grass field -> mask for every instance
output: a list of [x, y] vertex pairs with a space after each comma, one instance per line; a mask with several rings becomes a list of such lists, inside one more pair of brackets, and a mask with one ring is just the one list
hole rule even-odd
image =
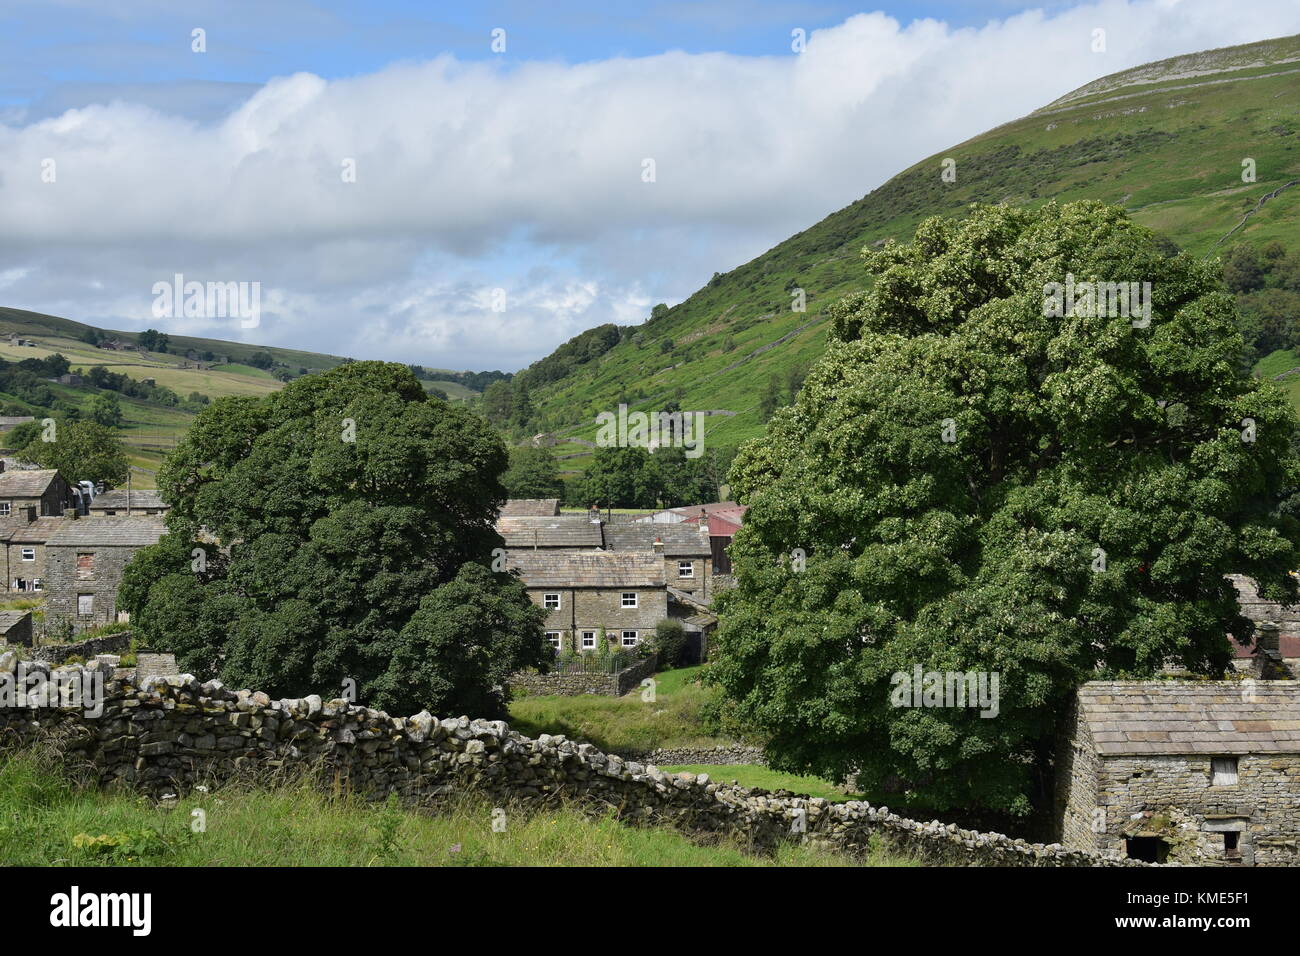
[[694, 774], [708, 774], [711, 780], [722, 783], [735, 783], [747, 787], [755, 787], [771, 790], [788, 790], [797, 794], [820, 797], [832, 802], [845, 802], [858, 798], [830, 782], [818, 777], [782, 773], [760, 765], [676, 765], [658, 767], [662, 771], [668, 773], [688, 772]]
[[591, 819], [570, 806], [538, 811], [506, 807], [506, 831], [492, 831], [492, 806], [469, 798], [436, 815], [325, 795], [300, 783], [269, 790], [229, 788], [156, 804], [140, 796], [80, 789], [40, 767], [31, 755], [0, 760], [0, 866], [792, 866], [909, 865], [909, 860], [882, 852], [865, 861], [797, 845], [784, 846], [773, 856], [756, 855], [729, 840], [703, 846], [672, 830], [629, 828], [609, 818]]
[[708, 707], [716, 698], [716, 691], [696, 682], [701, 668], [691, 667], [656, 673], [655, 702], [642, 701], [639, 689], [620, 698], [592, 695], [576, 696], [539, 696], [517, 699], [511, 704], [509, 722], [515, 731], [534, 737], [542, 733], [556, 734], [591, 743], [603, 750], [623, 751], [648, 750], [665, 747], [708, 747], [737, 743], [734, 738], [715, 735], [707, 729], [709, 722]]

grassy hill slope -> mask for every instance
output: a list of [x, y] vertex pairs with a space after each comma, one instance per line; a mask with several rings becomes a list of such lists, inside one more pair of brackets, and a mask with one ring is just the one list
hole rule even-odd
[[[1300, 178], [1300, 36], [1169, 59], [1097, 80], [1031, 114], [915, 164], [866, 196], [708, 284], [679, 305], [641, 326], [602, 356], [531, 392], [540, 420], [562, 440], [557, 453], [582, 454], [585, 446], [562, 439], [593, 439], [595, 415], [625, 401], [634, 408], [654, 410], [675, 399], [683, 409], [729, 410], [738, 414], [708, 418], [706, 440], [713, 447], [731, 447], [762, 432], [759, 395], [774, 377], [784, 391], [825, 348], [825, 310], [846, 293], [863, 288], [867, 281], [859, 255], [864, 247], [908, 238], [921, 220], [932, 215], [960, 215], [971, 202], [1006, 202], [1028, 205], [1091, 198], [1125, 206], [1137, 221], [1162, 232], [1192, 254], [1213, 258], [1235, 243], [1277, 240], [1300, 250], [1300, 187], [1284, 188]], [[791, 289], [806, 290], [807, 312], [791, 311]], [[1242, 161], [1254, 159], [1257, 181], [1242, 182]], [[941, 161], [955, 160], [955, 183], [941, 179]]]

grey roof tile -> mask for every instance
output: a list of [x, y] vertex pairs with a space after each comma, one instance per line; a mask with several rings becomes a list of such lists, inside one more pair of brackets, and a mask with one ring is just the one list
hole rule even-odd
[[[1168, 754], [1191, 753], [1300, 753], [1300, 681], [1255, 681], [1251, 686], [1239, 681], [1200, 682], [1180, 681], [1087, 682], [1078, 691], [1080, 714], [1099, 752], [1109, 755], [1157, 753]], [[1247, 700], [1247, 686], [1253, 699]]]

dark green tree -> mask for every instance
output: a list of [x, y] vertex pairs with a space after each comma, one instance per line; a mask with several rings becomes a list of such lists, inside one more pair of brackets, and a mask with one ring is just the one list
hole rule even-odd
[[586, 504], [602, 507], [637, 508], [652, 508], [656, 506], [661, 492], [660, 477], [649, 452], [642, 447], [597, 447], [581, 485]]
[[123, 444], [110, 428], [92, 421], [64, 421], [52, 423], [52, 428], [41, 427], [36, 438], [25, 445], [18, 453], [19, 459], [46, 468], [55, 468], [69, 482], [85, 480], [118, 484], [126, 480], [129, 472], [129, 464]]
[[509, 498], [562, 498], [565, 493], [564, 484], [560, 476], [556, 459], [547, 449], [530, 446], [509, 449], [509, 466], [502, 479]]
[[[428, 396], [407, 367], [391, 363], [355, 362], [297, 380], [266, 398], [220, 398], [198, 415], [189, 433], [158, 472], [159, 489], [172, 506], [163, 543], [140, 552], [125, 573], [121, 598], [146, 641], [175, 651], [184, 668], [278, 695], [337, 694], [350, 677], [365, 703], [403, 714], [426, 708], [438, 714], [502, 715], [506, 702], [496, 688], [505, 672], [545, 662], [541, 615], [515, 578], [487, 570], [501, 541], [492, 524], [505, 495], [499, 477], [507, 462], [504, 444], [481, 417]], [[224, 543], [229, 555], [214, 561], [210, 540]]]
[[91, 420], [101, 425], [111, 428], [117, 428], [122, 424], [123, 414], [119, 399], [114, 394], [102, 394], [94, 396], [89, 404], [88, 413]]
[[658, 448], [653, 454], [651, 462], [657, 473], [656, 478], [660, 502], [665, 507], [677, 507], [688, 504], [696, 504], [712, 500], [715, 493], [711, 488], [702, 458], [688, 458], [685, 449], [678, 445]]
[[[834, 306], [831, 342], [792, 406], [778, 411], [765, 436], [743, 447], [729, 478], [750, 509], [730, 549], [738, 586], [719, 595], [721, 626], [712, 673], [741, 718], [766, 735], [773, 767], [847, 778], [874, 791], [895, 782], [930, 804], [1028, 811], [1069, 696], [1081, 681], [1104, 675], [1153, 676], [1169, 661], [1200, 674], [1221, 675], [1233, 657], [1227, 634], [1251, 634], [1225, 573], [1248, 573], [1273, 600], [1296, 601], [1297, 523], [1277, 508], [1300, 478], [1291, 444], [1297, 421], [1283, 393], [1244, 374], [1234, 311], [1213, 270], [1184, 255], [1167, 257], [1151, 233], [1114, 208], [1089, 201], [1034, 210], [977, 206], [966, 220], [925, 220], [912, 242], [865, 255], [875, 286]], [[1046, 292], [1069, 275], [1077, 281], [1151, 282], [1151, 322], [1083, 307], [1055, 316]], [[996, 716], [968, 706], [912, 706], [896, 693], [917, 670], [999, 678]]]

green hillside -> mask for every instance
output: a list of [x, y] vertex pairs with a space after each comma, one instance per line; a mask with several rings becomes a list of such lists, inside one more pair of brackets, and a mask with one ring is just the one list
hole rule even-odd
[[[61, 354], [69, 360], [71, 373], [83, 374], [97, 365], [140, 382], [150, 380], [184, 400], [196, 392], [211, 399], [229, 396], [262, 396], [282, 387], [283, 379], [334, 367], [348, 360], [335, 355], [220, 340], [168, 334], [168, 350], [109, 350], [87, 341], [88, 333], [97, 332], [104, 338], [139, 346], [140, 333], [100, 328], [61, 317], [0, 306], [0, 361], [14, 363]], [[144, 398], [117, 395], [125, 418], [119, 431], [128, 448], [134, 487], [153, 487], [156, 470], [162, 459], [188, 429], [197, 409]], [[6, 414], [43, 416], [65, 414], [70, 406], [85, 414], [95, 396], [106, 392], [86, 382], [70, 385], [47, 381], [54, 403], [32, 402], [31, 397], [0, 390], [0, 408]], [[426, 388], [436, 388], [453, 401], [472, 399], [480, 392], [450, 377], [466, 375], [443, 369], [422, 369]]]
[[[733, 411], [707, 419], [707, 443], [725, 449], [762, 432], [760, 405], [766, 390], [788, 401], [804, 370], [824, 349], [826, 308], [867, 282], [859, 252], [865, 247], [908, 238], [920, 221], [935, 214], [959, 216], [971, 202], [1007, 202], [1027, 205], [1090, 198], [1123, 205], [1133, 217], [1196, 256], [1215, 258], [1238, 244], [1280, 240], [1291, 252], [1300, 252], [1300, 188], [1288, 189], [1300, 176], [1300, 36], [1164, 60], [1098, 80], [1028, 115], [915, 164], [866, 196], [708, 284], [680, 304], [620, 333], [607, 352], [574, 364], [557, 381], [537, 363], [519, 377], [529, 382], [535, 429], [555, 432], [560, 455], [582, 455], [585, 446], [566, 439], [593, 439], [595, 415], [623, 403], [649, 412], [675, 400], [682, 409]], [[805, 289], [807, 311], [792, 312], [792, 290]], [[1242, 182], [1245, 158], [1255, 160], [1256, 182]], [[943, 181], [941, 163], [955, 160], [955, 182]], [[565, 468], [584, 463], [582, 456], [565, 460]]]

